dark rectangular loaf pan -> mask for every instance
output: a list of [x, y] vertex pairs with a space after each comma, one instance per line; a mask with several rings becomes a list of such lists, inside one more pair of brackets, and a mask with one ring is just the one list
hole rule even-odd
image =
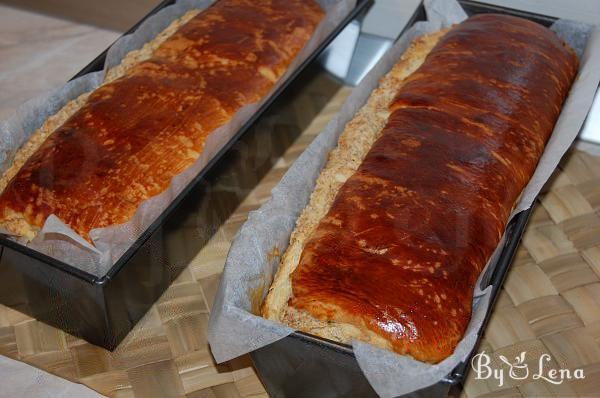
[[[331, 341], [301, 332], [295, 332], [285, 338], [251, 353], [252, 360], [270, 397], [376, 397], [377, 395], [361, 371], [350, 346]], [[486, 326], [501, 288], [519, 244], [532, 210], [531, 209], [518, 213], [507, 226], [506, 240], [493, 273], [489, 278], [492, 287], [491, 302], [479, 335], [480, 339]], [[411, 397], [435, 397], [458, 396], [472, 356], [477, 350], [478, 342], [469, 358], [458, 366], [444, 379], [429, 387], [410, 394]], [[497, 6], [488, 5], [473, 1], [458, 0], [468, 15], [484, 13], [499, 13], [512, 15], [531, 20], [549, 27], [557, 19], [550, 17]], [[422, 3], [417, 9], [407, 25], [405, 30], [415, 23], [426, 19], [425, 10]]]
[[[112, 350], [117, 346], [175, 278], [188, 264], [244, 198], [291, 144], [300, 132], [292, 129], [276, 132], [271, 129], [251, 128], [269, 118], [270, 110], [293, 99], [291, 92], [311, 78], [311, 65], [316, 64], [316, 58], [347, 24], [364, 13], [374, 0], [358, 0], [355, 8], [318, 48], [271, 97], [141, 236], [134, 244], [103, 277], [97, 277], [26, 247], [0, 235], [0, 303], [6, 305], [99, 346]], [[74, 77], [103, 69], [106, 50]], [[165, 0], [126, 33], [134, 31], [141, 22], [168, 5], [173, 4], [175, 0]]]

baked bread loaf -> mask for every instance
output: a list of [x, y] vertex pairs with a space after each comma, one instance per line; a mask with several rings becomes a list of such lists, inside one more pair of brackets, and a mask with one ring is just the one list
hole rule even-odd
[[263, 316], [319, 336], [346, 343], [358, 339], [426, 362], [437, 363], [450, 355], [462, 337], [470, 320], [475, 282], [501, 238], [515, 202], [533, 174], [579, 66], [575, 54], [553, 32], [532, 22], [509, 16], [488, 14], [472, 17], [448, 31], [426, 36], [415, 42], [347, 126], [320, 177], [306, 209], [302, 213], [262, 309]]
[[207, 136], [216, 129], [226, 124], [241, 107], [258, 101], [266, 96], [310, 38], [324, 14], [314, 0], [220, 0], [204, 11], [188, 13], [141, 50], [129, 54], [122, 64], [109, 72], [107, 81], [93, 92], [69, 104], [51, 121], [43, 126], [17, 156], [14, 165], [6, 174], [0, 184], [0, 224], [11, 233], [33, 239], [49, 215], [54, 214], [89, 242], [89, 230], [128, 222], [142, 202], [162, 192], [169, 186], [173, 177], [192, 165], [202, 152]]

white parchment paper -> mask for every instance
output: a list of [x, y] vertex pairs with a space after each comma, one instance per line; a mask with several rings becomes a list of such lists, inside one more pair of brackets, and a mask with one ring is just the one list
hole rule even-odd
[[38, 398], [103, 398], [105, 397], [83, 385], [69, 381], [41, 370], [25, 363], [0, 355], [0, 378], [3, 382], [0, 391], [0, 398], [13, 398], [17, 397]]
[[[292, 333], [293, 329], [253, 314], [252, 309], [256, 307], [253, 298], [264, 298], [279, 264], [279, 258], [272, 259], [269, 255], [276, 246], [282, 253], [287, 246], [297, 218], [308, 202], [318, 176], [346, 124], [362, 106], [381, 78], [396, 62], [414, 38], [461, 21], [467, 16], [455, 0], [425, 0], [428, 21], [417, 23], [402, 36], [354, 90], [337, 115], [302, 154], [272, 191], [272, 199], [255, 212], [250, 213], [248, 220], [239, 231], [231, 247], [211, 314], [208, 336], [214, 358], [220, 363], [272, 343]], [[514, 213], [530, 207], [540, 190], [579, 131], [592, 102], [594, 93], [600, 79], [600, 43], [598, 30], [591, 33], [591, 26], [561, 20], [553, 29], [582, 54], [580, 70], [554, 131], [532, 179], [525, 189]], [[489, 304], [491, 285], [482, 291], [479, 282], [474, 292], [473, 315], [465, 334], [452, 356], [434, 366], [357, 341], [352, 343], [359, 366], [377, 393], [384, 397], [393, 397], [409, 393], [434, 384], [446, 376], [452, 369], [465, 360], [474, 347]], [[496, 249], [487, 270], [494, 265], [500, 249]], [[484, 284], [488, 273], [484, 271], [480, 279]]]
[[[169, 188], [160, 194], [144, 202], [140, 205], [131, 221], [124, 224], [91, 230], [92, 245], [76, 233], [53, 214], [47, 219], [41, 231], [27, 246], [99, 277], [105, 275], [110, 268], [160, 214], [233, 136], [240, 128], [268, 99], [271, 95], [332, 32], [355, 6], [357, 0], [316, 0], [327, 13], [311, 38], [270, 93], [263, 100], [240, 109], [229, 123], [209, 134], [203, 153], [192, 166], [174, 178]], [[210, 6], [215, 0], [179, 0], [173, 5], [165, 8], [145, 21], [135, 32], [122, 38], [111, 47], [107, 55], [104, 71], [88, 74], [70, 82], [60, 89], [48, 95], [26, 102], [8, 120], [0, 122], [0, 171], [5, 170], [10, 164], [16, 152], [48, 117], [54, 114], [69, 101], [99, 86], [103, 82], [105, 71], [119, 64], [130, 51], [140, 48], [155, 37], [173, 21], [192, 9], [202, 10]]]

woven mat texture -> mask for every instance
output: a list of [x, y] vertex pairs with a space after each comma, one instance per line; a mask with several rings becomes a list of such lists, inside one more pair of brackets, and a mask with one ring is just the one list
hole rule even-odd
[[[168, 397], [262, 397], [266, 394], [247, 356], [222, 365], [216, 365], [209, 352], [206, 335], [209, 314], [231, 240], [250, 212], [269, 199], [270, 191], [290, 165], [337, 111], [351, 90], [318, 78], [307, 85], [271, 127], [275, 135], [278, 129], [298, 128], [304, 131], [225, 223], [116, 350], [112, 352], [96, 347], [7, 307], [0, 306], [0, 354], [23, 361], [65, 378], [82, 383], [109, 397], [163, 398]], [[552, 366], [571, 369], [583, 368], [587, 378], [557, 385], [541, 380], [505, 380], [502, 388], [493, 380], [476, 380], [471, 371], [462, 394], [466, 397], [527, 396], [594, 396], [600, 393], [600, 158], [574, 151], [563, 162], [536, 208], [497, 304], [481, 346], [498, 365], [499, 354], [512, 359], [523, 351], [527, 352], [526, 362], [534, 369], [542, 353], [550, 353]]]

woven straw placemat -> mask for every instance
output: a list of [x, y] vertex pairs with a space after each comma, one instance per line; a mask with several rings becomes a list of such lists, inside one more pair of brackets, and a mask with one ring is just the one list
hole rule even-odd
[[[249, 212], [257, 208], [268, 199], [272, 188], [291, 164], [338, 110], [350, 91], [318, 77], [304, 88], [294, 102], [287, 107], [272, 129], [302, 128], [303, 132], [274, 167], [262, 180], [116, 350], [111, 353], [4, 306], [0, 306], [0, 354], [23, 361], [65, 378], [85, 384], [103, 394], [112, 397], [162, 398], [167, 397], [258, 397], [267, 395], [246, 356], [222, 365], [216, 365], [210, 354], [206, 338], [208, 318], [230, 242]], [[501, 388], [495, 380], [477, 380], [471, 371], [462, 394], [470, 398], [486, 396], [592, 396], [600, 391], [600, 159], [581, 152], [572, 152], [563, 163], [535, 211], [493, 314], [481, 346], [497, 365], [499, 354], [512, 359], [523, 351], [527, 352], [526, 362], [533, 368], [542, 353], [551, 355], [553, 365], [570, 369], [583, 368], [586, 378], [556, 385], [542, 380], [505, 380]]]
[[[515, 396], [540, 397], [600, 397], [600, 158], [580, 151], [571, 151], [563, 160], [538, 201], [493, 312], [479, 350], [490, 354], [491, 368], [503, 369], [505, 374], [503, 386], [494, 378], [483, 379], [483, 367], [480, 380], [473, 371], [468, 376], [463, 394], [471, 398]], [[501, 354], [512, 364], [525, 351], [523, 364], [527, 365], [529, 377], [518, 380], [526, 374], [514, 372], [517, 380], [510, 378], [509, 369], [500, 359]], [[548, 378], [551, 369], [565, 369], [570, 371], [572, 379], [556, 378], [549, 382], [537, 374]], [[575, 369], [582, 369], [585, 379], [574, 379]], [[540, 373], [540, 358], [544, 364]]]

